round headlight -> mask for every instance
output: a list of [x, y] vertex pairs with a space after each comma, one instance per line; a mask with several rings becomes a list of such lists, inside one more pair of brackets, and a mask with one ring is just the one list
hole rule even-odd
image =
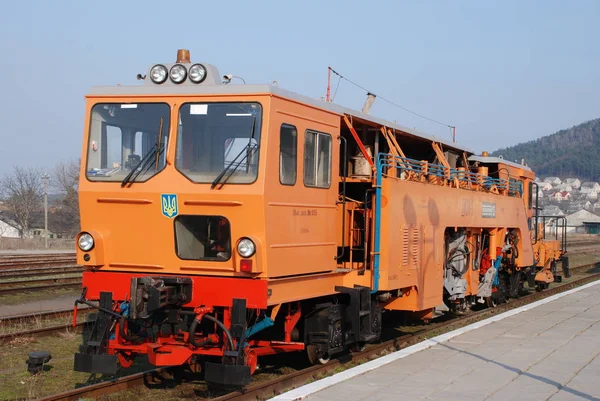
[[250, 257], [255, 253], [256, 249], [254, 242], [248, 238], [242, 238], [239, 242], [237, 248], [238, 252], [241, 256], [246, 258]]
[[193, 64], [195, 65], [191, 66], [189, 72], [190, 80], [195, 83], [201, 83], [206, 77], [206, 68], [201, 64]]
[[93, 248], [94, 244], [94, 241], [92, 236], [88, 233], [83, 233], [79, 236], [78, 241], [78, 245], [81, 250], [85, 252], [89, 251]]
[[150, 72], [150, 77], [153, 82], [157, 84], [161, 84], [166, 81], [167, 77], [167, 68], [161, 64], [153, 66]]
[[172, 82], [173, 82], [177, 84], [182, 83], [185, 79], [187, 75], [187, 72], [184, 66], [179, 64], [176, 64], [171, 67], [169, 75]]

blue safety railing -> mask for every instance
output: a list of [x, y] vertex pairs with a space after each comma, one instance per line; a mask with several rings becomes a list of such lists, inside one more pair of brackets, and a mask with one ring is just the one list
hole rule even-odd
[[490, 190], [495, 187], [498, 191], [508, 191], [508, 196], [520, 197], [523, 193], [522, 182], [514, 179], [507, 180], [502, 178], [495, 178], [468, 171], [451, 168], [438, 164], [431, 163], [409, 158], [396, 156], [389, 154], [380, 153], [377, 157], [377, 163], [380, 169], [393, 167], [401, 172], [409, 173], [411, 172], [419, 175], [424, 174], [430, 176], [453, 180], [469, 184], [480, 185], [485, 189]]
[[408, 173], [412, 172], [418, 175], [424, 174], [451, 180], [457, 179], [460, 182], [476, 185], [480, 185], [485, 189], [490, 190], [495, 187], [498, 191], [508, 191], [508, 195], [514, 197], [522, 197], [523, 191], [523, 186], [522, 182], [511, 178], [508, 180], [500, 178], [495, 178], [467, 171], [450, 168], [441, 165], [383, 153], [379, 153], [376, 158], [375, 217], [373, 281], [374, 279], [372, 293], [376, 293], [379, 289], [380, 269], [380, 243], [381, 239], [380, 235], [381, 225], [381, 195], [383, 175], [383, 170], [392, 167], [402, 172]]

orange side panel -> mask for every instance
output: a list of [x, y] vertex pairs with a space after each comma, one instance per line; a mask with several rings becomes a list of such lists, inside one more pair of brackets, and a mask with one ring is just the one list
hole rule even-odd
[[[448, 228], [462, 227], [469, 228], [515, 228], [520, 230], [523, 249], [517, 261], [522, 266], [532, 265], [533, 255], [528, 238], [527, 216], [523, 199], [453, 188], [387, 178], [383, 180], [382, 190], [381, 247], [380, 290], [389, 290], [416, 286], [417, 292], [416, 309], [426, 309], [442, 304], [444, 249], [444, 231]], [[411, 303], [410, 309], [415, 308], [413, 300], [397, 301], [397, 304]], [[487, 210], [493, 206], [494, 217], [488, 217]], [[486, 213], [482, 212], [484, 201], [486, 205]], [[470, 290], [476, 292], [477, 288], [473, 285]]]

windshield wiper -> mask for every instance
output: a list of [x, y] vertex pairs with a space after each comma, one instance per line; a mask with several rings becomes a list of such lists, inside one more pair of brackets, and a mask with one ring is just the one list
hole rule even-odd
[[128, 175], [124, 178], [120, 186], [123, 187], [129, 183], [131, 187], [131, 185], [137, 178], [141, 173], [146, 171], [152, 164], [153, 158], [156, 157], [156, 170], [158, 170], [158, 164], [160, 156], [164, 150], [164, 146], [161, 142], [162, 135], [163, 121], [163, 117], [161, 117], [160, 122], [159, 131], [157, 141], [154, 145], [148, 152], [132, 169]]
[[[234, 159], [214, 180], [211, 185], [211, 189], [214, 189], [219, 183], [221, 184], [219, 188], [220, 189], [240, 166], [247, 159], [250, 154], [258, 149], [258, 145], [256, 144], [253, 145], [247, 144]], [[238, 162], [237, 159], [244, 153], [246, 154]], [[229, 173], [227, 177], [223, 178], [228, 171]], [[231, 167], [235, 164], [235, 167]]]
[[[253, 117], [252, 128], [251, 127], [250, 137], [248, 145], [243, 148], [236, 156], [221, 172], [214, 180], [211, 185], [211, 189], [214, 189], [220, 182], [221, 184], [220, 189], [233, 174], [244, 161], [249, 157], [250, 153], [258, 149], [258, 144], [252, 144], [252, 141], [254, 138], [256, 117]], [[237, 159], [245, 153], [247, 154], [238, 161]], [[223, 178], [228, 172], [230, 173], [227, 177]], [[236, 164], [234, 168], [232, 170], [232, 165]]]

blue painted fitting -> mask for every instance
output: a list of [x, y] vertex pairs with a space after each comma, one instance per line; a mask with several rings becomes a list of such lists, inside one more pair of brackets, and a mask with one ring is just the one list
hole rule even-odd
[[246, 330], [246, 338], [247, 338], [261, 331], [274, 325], [274, 321], [269, 317], [267, 316], [259, 322], [254, 325], [250, 327]]
[[494, 266], [496, 270], [493, 280], [493, 286], [498, 286], [499, 284], [499, 269], [501, 265], [502, 260], [502, 256], [498, 256], [495, 261]]
[[130, 306], [129, 302], [128, 302], [125, 301], [120, 304], [120, 308], [122, 315], [127, 316], [129, 315]]

